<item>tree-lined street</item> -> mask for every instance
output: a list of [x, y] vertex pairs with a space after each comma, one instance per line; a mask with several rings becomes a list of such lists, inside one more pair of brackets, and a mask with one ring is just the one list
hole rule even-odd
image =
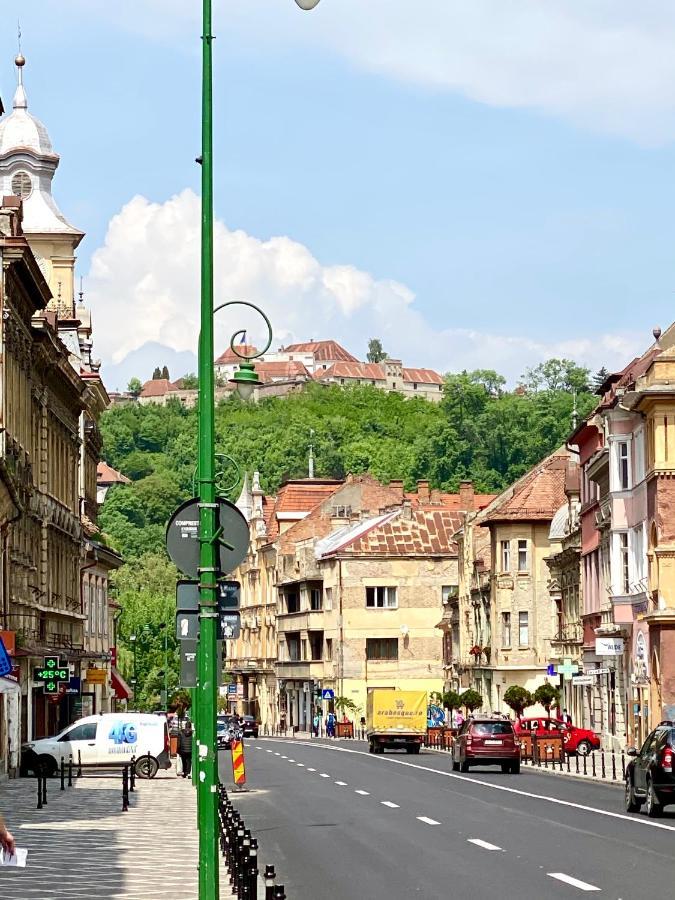
[[[310, 900], [342, 900], [347, 898], [464, 897], [572, 898], [580, 893], [599, 892], [616, 899], [669, 896], [674, 862], [675, 814], [653, 823], [641, 815], [625, 815], [620, 788], [523, 771], [520, 776], [507, 776], [492, 768], [478, 769], [467, 775], [452, 772], [449, 755], [425, 750], [414, 759], [395, 753], [372, 757], [363, 742], [317, 742], [266, 739], [246, 741], [250, 793], [237, 797], [237, 804], [259, 837], [264, 853], [277, 861], [277, 870], [285, 876], [289, 896]], [[221, 777], [231, 779], [225, 761], [221, 761]]]

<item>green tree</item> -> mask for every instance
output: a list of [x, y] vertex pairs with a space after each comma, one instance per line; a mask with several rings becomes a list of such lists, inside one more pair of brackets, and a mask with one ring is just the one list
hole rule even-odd
[[153, 380], [157, 380], [162, 378], [162, 373], [160, 368], [159, 367], [155, 367], [152, 377]]
[[506, 704], [520, 719], [525, 709], [533, 704], [533, 698], [529, 691], [523, 687], [518, 685], [512, 685], [504, 692], [503, 699]]
[[127, 387], [127, 392], [135, 398], [139, 396], [142, 390], [142, 384], [139, 378], [134, 376], [130, 380]]
[[483, 697], [479, 692], [473, 689], [468, 689], [460, 695], [461, 706], [467, 711], [467, 715], [474, 711], [475, 709], [479, 709], [483, 704]]
[[373, 363], [378, 363], [387, 358], [387, 355], [383, 348], [381, 341], [377, 338], [369, 339], [367, 358], [368, 362]]
[[567, 391], [588, 392], [590, 369], [580, 366], [570, 360], [553, 358], [528, 369], [523, 377], [523, 382], [528, 389], [536, 392], [541, 389], [552, 391]]
[[197, 375], [193, 373], [188, 373], [183, 376], [180, 380], [182, 384], [183, 389], [187, 390], [191, 390], [198, 389], [199, 383]]
[[463, 704], [462, 701], [462, 696], [457, 692], [453, 690], [442, 693], [440, 701], [444, 709], [449, 712], [447, 723], [450, 728], [452, 725], [452, 712], [461, 708]]
[[547, 682], [538, 687], [535, 691], [533, 697], [535, 703], [539, 703], [546, 709], [547, 715], [550, 715], [551, 706], [559, 704], [559, 689]]
[[605, 381], [610, 373], [603, 365], [596, 373], [593, 377], [592, 382], [592, 390], [597, 391]]

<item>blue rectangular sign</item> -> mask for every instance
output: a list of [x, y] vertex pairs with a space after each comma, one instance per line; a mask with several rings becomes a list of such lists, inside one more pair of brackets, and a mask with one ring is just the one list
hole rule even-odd
[[322, 699], [326, 700], [330, 700], [334, 699], [334, 690], [330, 689], [323, 689], [322, 692]]
[[237, 691], [237, 687], [236, 683], [231, 683], [227, 685], [227, 694], [229, 695], [231, 694], [236, 695]]
[[79, 695], [81, 692], [81, 678], [77, 677], [71, 676], [66, 692], [67, 695]]

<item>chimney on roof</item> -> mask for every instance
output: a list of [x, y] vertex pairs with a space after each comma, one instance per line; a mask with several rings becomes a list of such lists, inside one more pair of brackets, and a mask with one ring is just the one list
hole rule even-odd
[[430, 482], [427, 480], [418, 480], [417, 483], [418, 495], [418, 499], [421, 504], [428, 504], [430, 501]]
[[661, 328], [657, 326], [653, 330], [653, 335], [657, 346], [659, 346], [659, 341], [662, 333]]
[[459, 508], [463, 511], [472, 511], [475, 505], [473, 484], [471, 480], [464, 480], [460, 482], [459, 489]]
[[403, 513], [403, 518], [409, 522], [412, 518], [412, 504], [410, 500], [406, 499], [402, 503]]
[[404, 485], [402, 480], [396, 480], [392, 479], [389, 484], [389, 488], [396, 492], [400, 494], [401, 500], [403, 497], [403, 489]]

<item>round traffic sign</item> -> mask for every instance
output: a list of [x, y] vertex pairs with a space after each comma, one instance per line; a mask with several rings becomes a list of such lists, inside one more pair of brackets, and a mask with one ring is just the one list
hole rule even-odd
[[[200, 565], [199, 520], [199, 499], [194, 498], [185, 502], [175, 510], [167, 526], [166, 535], [166, 548], [169, 556], [179, 570], [190, 578], [198, 578]], [[234, 504], [222, 498], [218, 498], [217, 523], [222, 529], [217, 548], [220, 574], [231, 573], [244, 559], [248, 550], [250, 537], [248, 524], [244, 516]]]

